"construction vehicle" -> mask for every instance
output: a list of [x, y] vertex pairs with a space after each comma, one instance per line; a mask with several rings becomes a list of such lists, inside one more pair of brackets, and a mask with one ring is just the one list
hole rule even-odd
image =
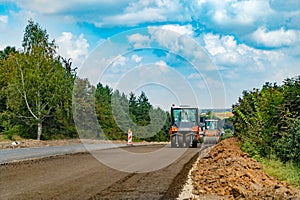
[[213, 119], [205, 119], [205, 127], [203, 132], [204, 134], [204, 144], [216, 144], [219, 140], [220, 134], [221, 136], [221, 130], [220, 132], [219, 126], [218, 124], [219, 120]]
[[170, 133], [171, 147], [174, 148], [180, 148], [197, 147], [198, 141], [200, 137], [200, 133], [201, 129], [199, 125], [198, 109], [197, 107], [183, 106], [177, 106], [173, 105], [171, 108], [170, 119]]

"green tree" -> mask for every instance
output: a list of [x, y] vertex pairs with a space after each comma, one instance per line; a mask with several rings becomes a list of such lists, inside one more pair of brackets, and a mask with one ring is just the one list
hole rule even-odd
[[35, 23], [30, 19], [29, 22], [25, 29], [25, 32], [22, 45], [23, 47], [23, 51], [10, 57], [6, 60], [6, 64], [11, 68], [11, 78], [8, 83], [8, 107], [14, 111], [20, 117], [27, 121], [28, 124], [35, 124], [37, 127], [37, 140], [41, 139], [43, 123], [47, 117], [51, 117], [51, 115], [59, 103], [64, 100], [65, 88], [63, 87], [65, 70], [59, 61], [55, 56], [55, 46], [54, 41], [50, 42], [48, 40], [49, 36], [46, 31], [41, 28], [39, 24]]
[[49, 138], [53, 138], [57, 139], [62, 138], [74, 138], [78, 137], [77, 132], [75, 128], [73, 117], [72, 108], [72, 99], [73, 87], [76, 76], [76, 67], [72, 69], [72, 64], [71, 59], [65, 59], [60, 57], [59, 61], [61, 62], [64, 69], [64, 78], [60, 82], [60, 87], [63, 88], [63, 93], [60, 100], [52, 112], [51, 117], [47, 118], [44, 123], [46, 127], [44, 136], [46, 136]]
[[277, 113], [276, 118], [280, 120], [278, 120], [278, 130], [276, 134], [278, 139], [275, 144], [275, 152], [276, 156], [280, 158], [282, 161], [286, 162], [290, 160], [294, 161], [296, 163], [300, 163], [299, 151], [300, 153], [300, 128], [299, 124], [300, 120], [300, 76], [292, 78], [288, 78], [284, 80], [284, 84], [282, 87], [282, 93], [283, 99], [281, 103], [278, 107], [279, 112]]
[[271, 155], [275, 155], [283, 161], [286, 162], [290, 160], [299, 163], [299, 151], [300, 153], [299, 138], [300, 102], [300, 76], [293, 78], [287, 78], [282, 86], [278, 86], [277, 84], [265, 83], [261, 89], [254, 89], [251, 91], [243, 91], [243, 98], [239, 98], [238, 104], [233, 105], [233, 111], [234, 115], [231, 119], [235, 129], [235, 134], [242, 140], [244, 150], [248, 151], [253, 156], [270, 157]]
[[281, 137], [276, 141], [275, 146], [275, 155], [283, 161], [283, 162], [292, 161], [299, 164], [300, 162], [300, 121], [299, 117], [297, 118], [291, 118], [287, 120], [287, 122], [288, 128], [285, 130], [280, 132]]
[[137, 123], [136, 117], [137, 113], [135, 112], [137, 112], [138, 104], [137, 99], [134, 93], [132, 91], [129, 95], [129, 110], [130, 116], [134, 123]]
[[[6, 90], [8, 82], [10, 78], [9, 76], [10, 68], [9, 66], [5, 64], [5, 63], [9, 56], [13, 56], [14, 54], [18, 53], [14, 47], [7, 46], [3, 51], [0, 51], [0, 113], [4, 112], [7, 108], [7, 97]], [[1, 127], [0, 130], [1, 132]]]
[[144, 92], [141, 92], [141, 95], [138, 97], [137, 104], [136, 112], [135, 117], [139, 126], [145, 126], [149, 124], [150, 122], [150, 118], [149, 114], [150, 110], [152, 107], [149, 101], [149, 100]]
[[98, 138], [104, 138], [113, 139], [113, 136], [116, 128], [115, 127], [115, 122], [113, 118], [112, 110], [111, 105], [111, 100], [113, 93], [112, 89], [108, 86], [104, 86], [100, 83], [98, 83], [95, 92], [95, 109], [97, 116], [98, 122], [101, 127], [102, 131], [102, 134], [106, 134], [104, 135], [97, 135]]
[[17, 52], [15, 48], [16, 47], [12, 47], [8, 46], [6, 47], [5, 48], [5, 49], [0, 51], [0, 60], [4, 60], [7, 59], [10, 54], [18, 53]]
[[97, 113], [97, 105], [95, 109], [94, 104], [95, 99], [94, 97], [95, 91], [95, 87], [89, 83], [90, 82], [86, 79], [81, 79], [77, 78], [75, 82], [75, 84], [73, 96], [73, 111], [74, 119], [76, 126], [78, 132], [81, 138], [86, 138], [93, 139], [99, 137], [101, 131], [99, 127], [97, 117], [95, 113], [95, 110]]

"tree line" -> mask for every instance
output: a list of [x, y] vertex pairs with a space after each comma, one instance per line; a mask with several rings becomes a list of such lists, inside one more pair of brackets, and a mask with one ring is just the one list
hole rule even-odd
[[274, 156], [284, 162], [291, 161], [296, 163], [300, 163], [300, 75], [292, 78], [288, 78], [284, 80], [282, 85], [280, 86], [275, 83], [265, 83], [261, 89], [254, 89], [251, 91], [243, 91], [243, 95], [233, 107], [234, 117], [231, 118], [235, 128], [235, 133], [242, 141], [244, 150], [248, 151], [253, 156], [257, 156], [269, 158]]
[[[56, 51], [58, 47], [54, 40], [50, 41], [49, 36], [46, 30], [32, 20], [29, 20], [25, 30], [21, 49], [17, 49], [9, 46], [0, 52], [0, 129], [0, 133], [9, 139], [13, 139], [17, 135], [24, 138], [49, 139], [74, 138], [79, 137], [75, 124], [76, 120], [80, 121], [84, 117], [96, 116], [94, 121], [92, 120], [84, 124], [79, 124], [80, 129], [83, 129], [82, 137], [116, 140], [125, 140], [127, 137], [127, 129], [132, 127], [135, 141], [143, 139], [150, 141], [154, 140], [159, 141], [164, 141], [168, 140], [168, 136], [169, 120], [166, 112], [159, 108], [153, 108], [144, 92], [137, 96], [131, 92], [128, 98], [125, 94], [99, 83], [95, 86], [91, 85], [88, 80], [80, 78], [76, 76], [76, 68], [72, 66], [71, 60], [58, 55]], [[77, 96], [75, 104], [71, 99]], [[96, 123], [100, 125], [100, 129], [93, 125]], [[166, 119], [162, 122], [158, 119]]]

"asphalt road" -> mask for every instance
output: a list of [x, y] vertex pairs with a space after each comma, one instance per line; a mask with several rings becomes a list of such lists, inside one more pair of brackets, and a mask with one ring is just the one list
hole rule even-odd
[[0, 150], [0, 164], [6, 163], [14, 161], [29, 159], [38, 158], [57, 155], [62, 155], [72, 153], [80, 152], [97, 150], [102, 149], [106, 149], [124, 146], [127, 146], [124, 144], [75, 144], [77, 145], [61, 146], [54, 146], [42, 147], [26, 148], [6, 149]]
[[[131, 146], [123, 148], [111, 148], [71, 154], [48, 157], [20, 162], [13, 162], [0, 165], [0, 199], [174, 199], [178, 196], [181, 186], [185, 183], [187, 174], [190, 169], [192, 164], [201, 152], [203, 148], [183, 149], [173, 149], [166, 145], [143, 145], [139, 146]], [[68, 151], [81, 148], [69, 146]], [[45, 150], [48, 154], [50, 149], [59, 149], [53, 148], [46, 148]], [[23, 149], [22, 152], [31, 151]]]

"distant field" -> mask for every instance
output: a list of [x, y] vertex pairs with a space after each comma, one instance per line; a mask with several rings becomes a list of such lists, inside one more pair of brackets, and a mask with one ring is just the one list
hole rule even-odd
[[232, 112], [214, 112], [214, 115], [219, 118], [222, 119], [228, 118], [233, 116]]

